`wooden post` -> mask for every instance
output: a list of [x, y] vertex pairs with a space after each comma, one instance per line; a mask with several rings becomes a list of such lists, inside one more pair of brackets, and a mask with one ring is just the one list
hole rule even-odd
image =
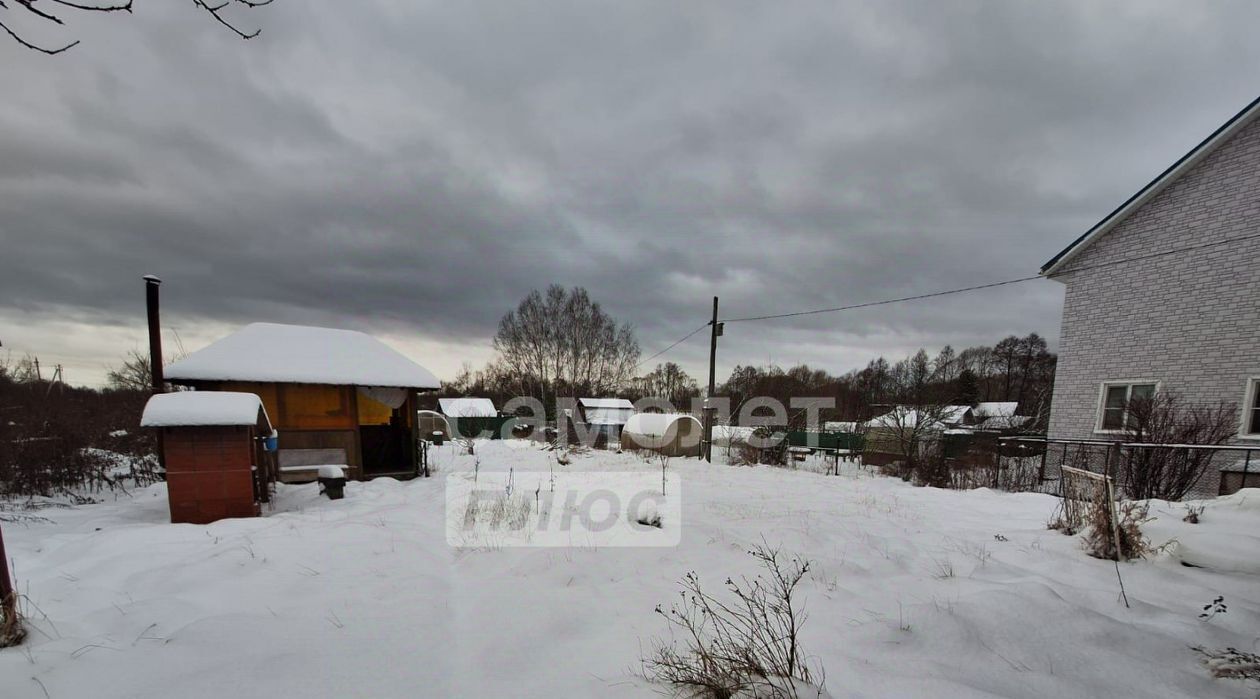
[[1252, 451], [1248, 450], [1245, 453], [1245, 457], [1240, 485], [1240, 489], [1247, 488], [1248, 475]]
[[8, 598], [15, 593], [12, 580], [10, 576], [8, 559], [4, 545], [2, 529], [0, 529], [0, 601], [4, 601], [7, 605]]
[[18, 615], [17, 604], [17, 596], [9, 568], [9, 560], [5, 551], [2, 530], [0, 530], [0, 647], [9, 644], [17, 644], [23, 638], [24, 634]]

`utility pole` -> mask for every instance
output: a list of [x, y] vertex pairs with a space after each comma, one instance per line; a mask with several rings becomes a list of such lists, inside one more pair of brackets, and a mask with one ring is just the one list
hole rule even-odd
[[714, 422], [714, 412], [717, 408], [711, 404], [714, 398], [716, 385], [715, 366], [717, 343], [717, 339], [722, 333], [722, 324], [718, 322], [718, 297], [714, 295], [711, 325], [711, 344], [710, 348], [708, 389], [705, 409], [704, 442], [705, 457], [708, 462], [712, 463], [712, 441]]

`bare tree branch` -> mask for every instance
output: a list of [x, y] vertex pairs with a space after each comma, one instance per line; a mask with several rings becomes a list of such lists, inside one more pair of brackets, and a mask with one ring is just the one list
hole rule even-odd
[[25, 47], [47, 55], [56, 55], [72, 48], [80, 43], [78, 40], [72, 42], [59, 48], [51, 49], [39, 46], [31, 43], [25, 40], [2, 22], [0, 22], [0, 29], [2, 29], [21, 45]]
[[64, 25], [64, 22], [55, 16], [37, 8], [32, 4], [37, 0], [13, 0], [29, 12], [39, 17], [53, 22], [59, 25]]
[[[208, 4], [205, 0], [193, 0], [194, 4], [204, 9], [212, 15], [215, 20], [235, 33], [243, 39], [252, 39], [260, 34], [261, 29], [255, 29], [252, 33], [247, 33], [237, 27], [225, 19], [220, 13], [225, 8], [232, 3], [231, 0], [225, 0], [217, 5]], [[251, 7], [256, 7], [262, 4], [268, 4], [272, 0], [267, 0], [267, 2], [257, 3], [250, 0], [237, 0], [238, 3]]]
[[103, 12], [125, 11], [130, 13], [132, 10], [132, 0], [126, 0], [123, 3], [115, 5], [86, 5], [66, 0], [51, 0], [52, 2], [76, 9], [88, 11]]
[[[244, 31], [223, 16], [222, 11], [230, 5], [236, 4], [249, 8], [255, 8], [270, 4], [275, 0], [193, 0], [194, 5], [206, 10], [216, 21], [229, 29], [243, 39], [252, 39], [260, 34], [261, 28], [250, 32]], [[108, 4], [89, 4], [75, 0], [46, 0], [63, 7], [86, 12], [132, 12], [133, 0], [113, 0]], [[79, 39], [57, 48], [48, 48], [26, 40], [14, 29], [0, 20], [0, 28], [22, 46], [49, 55], [59, 54], [79, 44]], [[13, 0], [11, 1], [36, 17], [63, 26], [67, 25], [62, 19], [37, 5], [44, 0]], [[8, 0], [0, 0], [0, 10], [13, 11]]]

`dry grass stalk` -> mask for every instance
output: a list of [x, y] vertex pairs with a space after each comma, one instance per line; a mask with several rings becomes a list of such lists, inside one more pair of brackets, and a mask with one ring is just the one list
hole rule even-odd
[[646, 674], [652, 679], [669, 684], [682, 695], [727, 698], [746, 693], [752, 697], [797, 698], [802, 684], [822, 686], [822, 668], [811, 668], [800, 647], [799, 634], [805, 618], [796, 588], [811, 568], [809, 561], [783, 555], [779, 550], [760, 545], [749, 552], [765, 570], [753, 580], [725, 581], [729, 597], [726, 601], [704, 591], [694, 571], [683, 578], [680, 602], [667, 610], [659, 606], [655, 610], [665, 618], [679, 637], [668, 643], [658, 642], [652, 654], [644, 660]]

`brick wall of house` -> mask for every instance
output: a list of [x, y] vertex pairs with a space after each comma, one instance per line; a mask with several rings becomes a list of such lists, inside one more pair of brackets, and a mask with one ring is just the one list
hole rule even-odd
[[[1054, 276], [1066, 285], [1059, 356], [1049, 430], [1051, 438], [1112, 438], [1096, 431], [1102, 383], [1115, 380], [1151, 379], [1193, 403], [1214, 404], [1222, 400], [1242, 405], [1249, 377], [1260, 376], [1260, 238], [1197, 251]], [[1064, 267], [1069, 270], [1189, 245], [1260, 232], [1260, 123], [1257, 119], [1112, 230], [1102, 236]]]

